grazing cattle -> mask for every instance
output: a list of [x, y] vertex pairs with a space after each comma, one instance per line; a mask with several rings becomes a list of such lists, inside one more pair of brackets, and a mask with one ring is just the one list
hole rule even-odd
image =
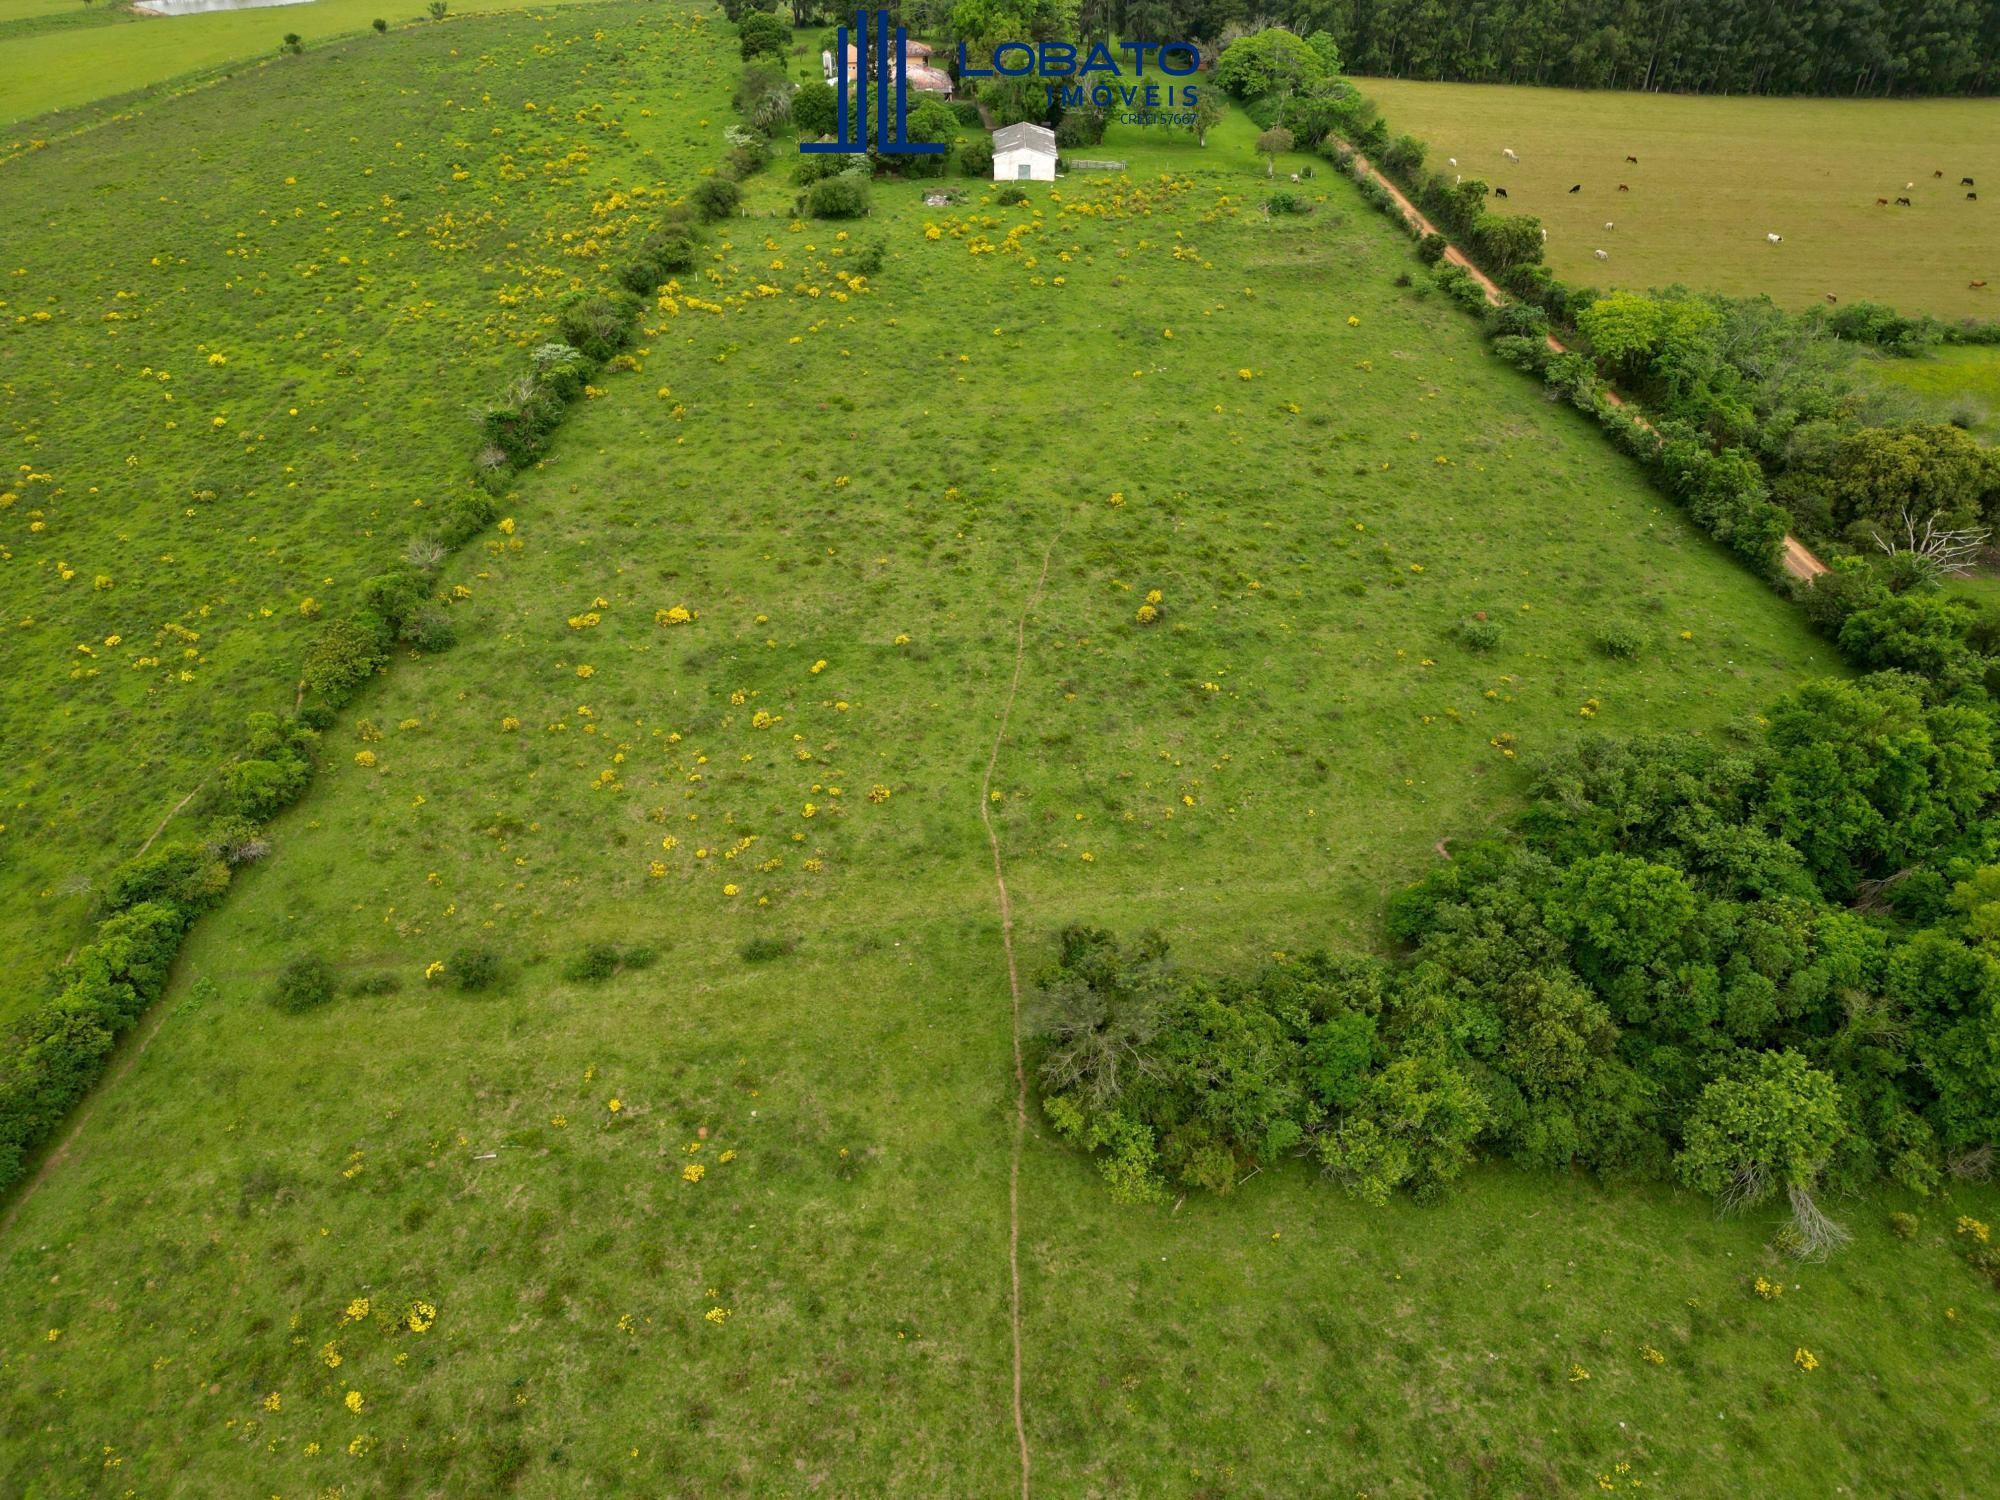
[[1595, 259], [1601, 262], [1608, 261], [1608, 253], [1602, 249], [1597, 249], [1592, 252]]
[[1895, 201], [1897, 205], [1904, 206], [1913, 206], [1912, 201], [1909, 197], [1903, 196], [1898, 196]]
[[1838, 299], [1836, 295], [1830, 292], [1823, 295], [1828, 303], [1837, 303]]
[[1518, 163], [1519, 157], [1512, 148], [1503, 148], [1502, 153], [1503, 157], [1511, 162]]
[[1988, 284], [1986, 280], [1974, 280], [1969, 283], [1968, 289], [1978, 290], [1986, 288]]
[[1458, 165], [1457, 161], [1455, 157], [1448, 157], [1448, 164], [1456, 168]]
[[1885, 197], [1877, 197], [1875, 201], [1877, 206], [1887, 206], [1889, 203], [1889, 199]]
[[1572, 186], [1568, 191], [1571, 194], [1578, 194], [1581, 190], [1581, 183]]
[[1783, 236], [1775, 233], [1767, 233], [1765, 237], [1768, 243], [1775, 245], [1782, 242]]
[[1942, 179], [1944, 175], [1941, 170], [1934, 170], [1932, 175], [1934, 179]]
[[1906, 182], [1905, 187], [1905, 191], [1913, 190], [1914, 186], [1914, 181]]
[[1621, 183], [1617, 187], [1617, 191], [1622, 193], [1630, 191], [1629, 185]]
[[1638, 157], [1629, 154], [1625, 156], [1625, 161], [1630, 164], [1638, 164]]
[[1606, 221], [1603, 226], [1604, 231], [1612, 231], [1615, 227], [1614, 222], [1610, 221]]
[[1503, 199], [1509, 196], [1506, 187], [1494, 187], [1495, 196]]
[[1968, 192], [1965, 196], [1968, 201], [1977, 201], [1977, 196], [1976, 192]]
[[1962, 186], [1970, 187], [1975, 185], [1973, 177], [1962, 177], [1960, 184]]

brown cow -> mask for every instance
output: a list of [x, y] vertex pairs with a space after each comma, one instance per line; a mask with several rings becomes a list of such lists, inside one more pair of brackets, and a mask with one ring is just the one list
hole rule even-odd
[[1887, 206], [1890, 200], [1885, 197], [1877, 197], [1874, 202], [1878, 206]]
[[1825, 300], [1829, 303], [1837, 303], [1838, 299], [1835, 294], [1829, 292], [1824, 294]]
[[1988, 284], [1986, 280], [1976, 280], [1969, 282], [1969, 289], [1977, 290], [1986, 288]]
[[1617, 191], [1622, 193], [1630, 191], [1629, 185], [1621, 183], [1617, 187]]
[[1632, 164], [1638, 164], [1638, 159], [1636, 156], [1628, 154], [1625, 158], [1626, 162]]

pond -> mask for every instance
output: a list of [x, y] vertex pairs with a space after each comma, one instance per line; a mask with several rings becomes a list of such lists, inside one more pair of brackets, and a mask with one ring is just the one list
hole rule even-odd
[[140, 0], [133, 8], [137, 13], [164, 16], [177, 16], [309, 3], [311, 0]]

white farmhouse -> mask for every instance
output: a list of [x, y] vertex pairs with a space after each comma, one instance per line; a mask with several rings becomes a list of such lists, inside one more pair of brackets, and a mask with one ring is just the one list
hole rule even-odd
[[995, 181], [1031, 180], [1054, 181], [1058, 153], [1054, 131], [1042, 126], [1023, 122], [1001, 127], [993, 132], [993, 177]]

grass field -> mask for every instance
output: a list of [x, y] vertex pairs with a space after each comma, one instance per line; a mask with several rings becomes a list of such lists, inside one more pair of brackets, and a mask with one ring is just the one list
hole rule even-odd
[[[310, 45], [367, 32], [378, 16], [397, 29], [430, 24], [420, 0], [313, 0], [309, 3], [169, 17], [139, 15], [120, 3], [85, 6], [77, 0], [0, 0], [0, 41], [8, 65], [0, 71], [0, 133], [33, 120], [35, 125], [0, 141], [11, 149], [34, 137], [59, 133], [69, 121], [36, 118], [260, 59], [265, 67], [284, 65], [276, 55], [283, 37], [294, 32]], [[450, 7], [455, 16], [527, 9], [554, 13], [573, 0], [479, 0]]]
[[556, 296], [602, 278], [621, 235], [653, 217], [647, 198], [719, 153], [729, 79], [718, 45], [662, 12], [632, 11], [615, 44], [561, 15], [432, 25], [289, 60], [282, 91], [262, 76], [227, 86], [226, 106], [191, 96], [0, 166], [0, 211], [15, 228], [0, 291], [0, 559], [8, 660], [0, 706], [0, 946], [19, 963], [0, 1012], [82, 937], [92, 887], [235, 750], [247, 712], [290, 709], [304, 645], [319, 620], [352, 605], [363, 580], [397, 555], [422, 512], [463, 485], [478, 438], [475, 416], [545, 336]]
[[[1592, 715], [1613, 729], [1720, 726], [1830, 663], [1791, 611], [1668, 509], [1580, 416], [1485, 355], [1477, 328], [1443, 298], [1393, 284], [1411, 250], [1330, 173], [1306, 219], [1259, 215], [1266, 180], [1237, 119], [1205, 151], [1114, 131], [1129, 179], [1070, 180], [1005, 209], [978, 183], [952, 208], [926, 208], [920, 184], [880, 186], [872, 218], [849, 226], [793, 221], [781, 162], [646, 321], [634, 372], [609, 376], [448, 579], [466, 590], [456, 651], [398, 664], [328, 732], [323, 776], [187, 950], [148, 1046], [100, 1094], [72, 1149], [0, 1238], [0, 1491], [65, 1494], [991, 1494], [1016, 1490], [1008, 1314], [1009, 1000], [979, 798], [1029, 599], [1018, 697], [991, 787], [1028, 972], [1065, 921], [1160, 926], [1204, 968], [1314, 942], [1374, 946], [1383, 894], [1515, 805], [1522, 763]], [[1778, 1261], [1763, 1216], [1720, 1222], [1688, 1194], [1482, 1171], [1444, 1208], [1368, 1210], [1292, 1171], [1171, 1209], [1117, 1208], [1089, 1165], [1031, 1131], [1021, 1173], [1024, 1403], [1037, 1492], [1112, 1495], [1436, 1494], [1970, 1492], [1991, 1448], [2000, 1314], [1950, 1249], [1953, 1216], [1996, 1210], [1988, 1188], [1922, 1205], [1918, 1238], [1893, 1240], [1880, 1202], [1847, 1206], [1859, 1243], [1826, 1268]], [[313, 948], [372, 990], [296, 1018], [265, 1005], [278, 966]], [[561, 18], [630, 51], [675, 12], [609, 6]], [[260, 78], [161, 106], [159, 119], [253, 109]], [[466, 56], [519, 56], [529, 21], [468, 24]], [[693, 142], [709, 97], [692, 79], [652, 128]], [[454, 981], [475, 944], [503, 959], [494, 990], [465, 995]], [[1502, 627], [1489, 655], [1458, 646], [1453, 625], [1479, 610]], [[1639, 657], [1614, 661], [1594, 644], [1613, 622], [1641, 630]], [[347, 58], [308, 55], [295, 82], [349, 78]], [[414, 404], [379, 419], [404, 442], [432, 416]], [[615, 973], [579, 965], [593, 942], [623, 950]], [[857, 281], [851, 264], [880, 240], [882, 269]], [[1783, 1273], [1784, 1297], [1759, 1301], [1750, 1280]]]
[[1930, 421], [1959, 421], [1966, 429], [1990, 444], [2000, 439], [2000, 350], [1990, 346], [1955, 346], [1938, 348], [1918, 360], [1864, 355], [1857, 359], [1857, 369], [1877, 383], [1909, 394], [1919, 416]]
[[[1547, 263], [1575, 284], [1642, 289], [1676, 284], [1740, 295], [1768, 294], [1785, 306], [1870, 299], [1941, 316], [2000, 316], [1995, 290], [1971, 291], [1972, 280], [2000, 281], [2000, 100], [1854, 101], [1697, 97], [1357, 79], [1396, 133], [1414, 134], [1430, 146], [1429, 166], [1507, 188], [1511, 211], [1540, 216], [1549, 232]], [[1958, 180], [1968, 176], [1986, 190], [1981, 201], [1968, 203]], [[1505, 147], [1519, 154], [1518, 165], [1501, 157]]]

